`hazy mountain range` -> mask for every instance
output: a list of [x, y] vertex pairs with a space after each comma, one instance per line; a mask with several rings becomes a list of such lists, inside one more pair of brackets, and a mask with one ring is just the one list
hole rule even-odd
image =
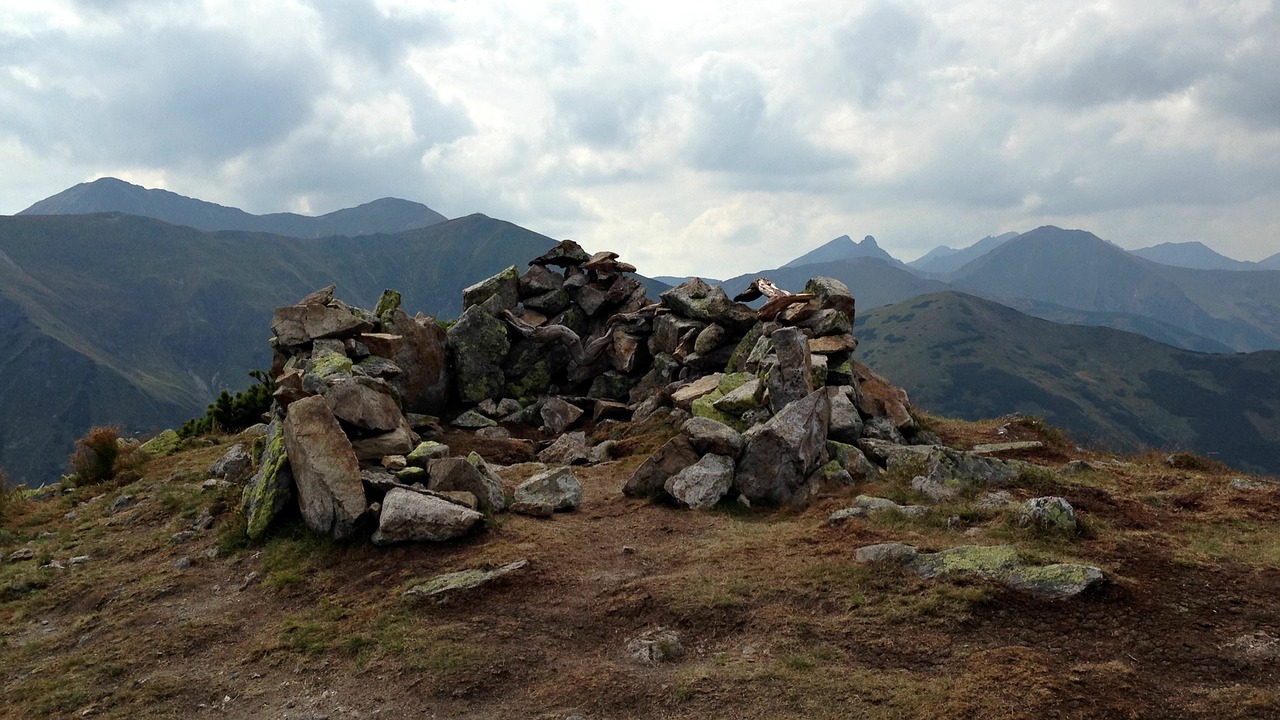
[[[260, 216], [108, 178], [77, 186], [0, 221], [0, 460], [16, 483], [56, 480], [74, 439], [94, 424], [119, 423], [134, 432], [151, 432], [199, 414], [219, 390], [245, 388], [248, 370], [267, 367], [270, 311], [326, 284], [337, 283], [340, 298], [369, 307], [385, 287], [402, 291], [406, 309], [450, 318], [459, 311], [460, 289], [512, 264], [522, 267], [554, 242], [546, 236], [479, 214], [447, 221], [424, 205], [391, 198], [313, 218], [285, 213]], [[731, 296], [761, 274], [797, 292], [814, 275], [834, 276], [852, 287], [861, 313], [930, 295], [935, 300], [912, 311], [869, 314], [860, 351], [890, 378], [907, 386], [925, 409], [966, 417], [1024, 410], [1041, 413], [1088, 438], [1106, 435], [1116, 445], [1147, 444], [1237, 455], [1244, 464], [1280, 472], [1280, 450], [1271, 431], [1270, 366], [1276, 365], [1276, 354], [1200, 355], [1186, 350], [1222, 353], [1280, 349], [1280, 271], [1265, 269], [1274, 257], [1245, 272], [1174, 267], [1139, 257], [1086, 232], [1044, 227], [1022, 234], [991, 237], [965, 249], [941, 248], [908, 265], [891, 258], [870, 236], [857, 244], [844, 235], [784, 265], [724, 281]], [[1239, 440], [1232, 446], [1195, 414], [1209, 397], [1210, 416]], [[1145, 336], [1042, 322], [1022, 313], [1075, 325], [1105, 326]], [[963, 343], [951, 336], [968, 308]], [[1104, 381], [1083, 385], [1078, 365]], [[1013, 345], [1035, 350], [1030, 365]], [[263, 227], [285, 227], [289, 233], [263, 234]], [[650, 281], [654, 294], [666, 286]]]

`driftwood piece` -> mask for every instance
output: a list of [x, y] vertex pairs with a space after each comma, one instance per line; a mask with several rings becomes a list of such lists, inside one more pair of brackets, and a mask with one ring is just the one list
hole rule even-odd
[[753, 281], [747, 289], [733, 298], [734, 302], [748, 302], [763, 297], [775, 298], [775, 297], [792, 295], [793, 294], [777, 286], [771, 281], [763, 277], [759, 277]]
[[760, 277], [753, 281], [748, 288], [734, 297], [734, 302], [747, 302], [763, 297], [770, 299], [758, 310], [757, 315], [760, 320], [768, 321], [776, 318], [780, 312], [793, 305], [807, 302], [816, 296], [811, 293], [802, 293], [796, 294], [782, 289], [766, 278]]
[[793, 294], [779, 295], [772, 297], [762, 306], [758, 312], [759, 319], [767, 321], [776, 318], [778, 314], [788, 307], [800, 303], [806, 303], [816, 297], [810, 293], [801, 293], [799, 294]]
[[594, 254], [591, 258], [580, 266], [585, 270], [593, 271], [599, 274], [615, 274], [636, 271], [636, 266], [618, 260], [618, 254], [614, 252], [603, 251]]
[[558, 342], [565, 346], [574, 362], [581, 367], [595, 362], [612, 342], [611, 334], [607, 333], [584, 346], [578, 334], [568, 327], [561, 325], [549, 325], [534, 327], [515, 315], [509, 310], [502, 310], [501, 317], [523, 336], [540, 343], [551, 342]]

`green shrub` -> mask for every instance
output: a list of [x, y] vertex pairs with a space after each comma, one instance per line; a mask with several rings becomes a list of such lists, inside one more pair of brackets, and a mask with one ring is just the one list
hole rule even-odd
[[270, 409], [273, 398], [274, 380], [267, 371], [255, 370], [248, 374], [258, 382], [245, 390], [232, 394], [224, 389], [214, 402], [209, 405], [204, 416], [187, 420], [177, 432], [184, 439], [216, 432], [227, 433], [239, 432], [261, 421], [261, 416]]

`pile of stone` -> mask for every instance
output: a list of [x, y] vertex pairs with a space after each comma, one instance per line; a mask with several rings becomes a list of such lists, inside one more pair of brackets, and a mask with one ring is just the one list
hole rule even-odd
[[[276, 312], [272, 319], [275, 389], [272, 421], [266, 431], [256, 472], [246, 485], [242, 505], [250, 537], [261, 538], [274, 518], [294, 503], [311, 529], [341, 539], [370, 532], [374, 543], [452, 539], [469, 531], [488, 514], [507, 508], [502, 481], [480, 456], [450, 457], [448, 447], [432, 441], [423, 442], [414, 428], [430, 424], [427, 414], [447, 408], [450, 378], [447, 335], [432, 318], [411, 318], [399, 308], [399, 293], [385, 291], [373, 313], [342, 304], [328, 287]], [[535, 515], [575, 507], [582, 493], [574, 476], [553, 470], [533, 478], [516, 489], [517, 508]]]

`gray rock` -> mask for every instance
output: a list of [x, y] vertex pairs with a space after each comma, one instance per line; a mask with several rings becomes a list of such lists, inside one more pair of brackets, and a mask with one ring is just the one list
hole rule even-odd
[[1052, 496], [1032, 498], [1026, 501], [1019, 509], [1016, 520], [1019, 527], [1033, 527], [1041, 530], [1071, 535], [1076, 533], [1078, 528], [1078, 519], [1075, 511], [1069, 501], [1061, 497]]
[[865, 518], [877, 513], [892, 511], [907, 517], [916, 517], [929, 512], [927, 507], [916, 505], [901, 505], [885, 498], [860, 495], [855, 498], [853, 507], [838, 510], [828, 518], [828, 524], [836, 525], [853, 518]]
[[589, 451], [586, 445], [585, 433], [581, 432], [563, 434], [553, 443], [538, 454], [538, 461], [551, 465], [568, 465], [586, 463], [589, 459]]
[[449, 457], [430, 461], [428, 468], [428, 489], [441, 492], [456, 491], [469, 492], [475, 496], [482, 510], [492, 512], [501, 511], [505, 506], [505, 502], [501, 480], [489, 470], [477, 456], [478, 463], [473, 463], [467, 458], [457, 458]]
[[408, 467], [408, 463], [407, 458], [403, 455], [389, 455], [382, 458], [381, 462], [381, 466], [385, 469], [391, 472], [395, 472], [403, 470]]
[[562, 267], [574, 267], [588, 261], [591, 256], [584, 251], [579, 244], [571, 240], [563, 240], [541, 256], [531, 261], [530, 265], [554, 265]]
[[816, 295], [820, 308], [838, 310], [852, 323], [855, 313], [855, 299], [847, 285], [833, 277], [819, 276], [809, 280], [804, 287], [802, 292]]
[[699, 455], [714, 454], [736, 458], [740, 455], [744, 447], [742, 435], [732, 428], [713, 419], [702, 417], [692, 417], [681, 426], [681, 432], [690, 442], [694, 449]]
[[716, 322], [734, 330], [746, 330], [757, 322], [756, 312], [744, 305], [731, 301], [720, 286], [712, 286], [697, 277], [660, 294], [661, 301], [664, 305], [684, 317], [709, 322]]
[[692, 319], [673, 313], [664, 313], [656, 316], [653, 321], [653, 330], [649, 342], [649, 350], [655, 357], [661, 354], [672, 355], [678, 348], [682, 339], [691, 334], [694, 338], [707, 326], [706, 322]]
[[699, 332], [694, 343], [694, 352], [700, 355], [704, 355], [710, 353], [725, 344], [729, 337], [728, 331], [723, 326], [716, 323], [712, 323]]
[[283, 421], [273, 420], [268, 426], [262, 454], [259, 461], [257, 470], [247, 483], [242, 494], [241, 511], [247, 522], [247, 536], [255, 541], [263, 537], [270, 524], [294, 499], [294, 482], [285, 447]]
[[464, 411], [453, 420], [451, 424], [456, 427], [464, 429], [476, 429], [493, 427], [498, 424], [492, 419], [476, 409]]
[[858, 562], [901, 564], [909, 562], [917, 556], [918, 550], [914, 546], [898, 543], [882, 543], [858, 548], [854, 554]]
[[316, 531], [341, 540], [354, 533], [356, 519], [367, 509], [360, 476], [359, 462], [350, 442], [322, 397], [314, 396], [299, 400], [292, 405], [283, 423], [284, 444], [295, 481], [300, 510], [307, 525]]
[[519, 293], [522, 299], [541, 295], [563, 289], [564, 283], [564, 278], [562, 274], [551, 270], [542, 265], [534, 264], [521, 276], [518, 283]]
[[740, 416], [750, 411], [758, 409], [762, 406], [763, 396], [765, 386], [758, 378], [753, 377], [713, 402], [712, 406], [717, 410], [731, 415]]
[[582, 487], [571, 469], [567, 467], [550, 469], [537, 474], [516, 487], [514, 497], [516, 503], [520, 503], [541, 506], [549, 506], [555, 511], [575, 510], [582, 503]]
[[377, 530], [371, 538], [375, 545], [383, 545], [408, 541], [444, 541], [459, 537], [470, 531], [484, 517], [480, 513], [442, 499], [400, 488], [394, 488], [387, 493], [383, 501]]
[[830, 406], [827, 394], [823, 389], [811, 393], [806, 397], [790, 404], [766, 423], [752, 428], [744, 436], [746, 446], [737, 464], [736, 483], [738, 490], [753, 503], [780, 504], [805, 502], [814, 489], [810, 482], [811, 477], [826, 462], [825, 441], [830, 415]]
[[847, 444], [828, 439], [827, 448], [829, 456], [836, 460], [847, 471], [854, 482], [868, 481], [877, 478], [881, 472], [880, 468], [870, 461], [860, 448], [854, 445]]
[[372, 324], [344, 310], [332, 308], [325, 305], [316, 303], [277, 308], [272, 316], [271, 329], [279, 345], [285, 347], [299, 346], [320, 338], [350, 337], [373, 329]]
[[384, 456], [393, 455], [406, 455], [414, 449], [417, 439], [408, 426], [406, 421], [401, 426], [392, 431], [351, 440], [350, 444], [358, 459], [364, 461], [380, 462]]
[[646, 632], [639, 636], [628, 641], [627, 646], [628, 655], [637, 662], [648, 665], [655, 665], [679, 659], [684, 653], [679, 634], [674, 631], [663, 628], [658, 628]]
[[338, 419], [353, 427], [376, 432], [387, 432], [400, 427], [405, 421], [391, 386], [386, 381], [375, 378], [357, 376], [336, 381], [324, 390], [323, 394], [333, 413]]
[[666, 492], [678, 501], [692, 509], [709, 509], [715, 506], [728, 492], [732, 486], [734, 473], [734, 459], [725, 455], [707, 454], [696, 463], [682, 470], [667, 480], [664, 486]]
[[613, 440], [606, 440], [590, 448], [587, 460], [589, 464], [597, 464], [607, 462], [613, 460], [618, 446], [618, 442]]
[[851, 387], [845, 386], [827, 387], [828, 394], [831, 402], [831, 422], [828, 435], [829, 439], [844, 443], [854, 443], [861, 437], [864, 424], [852, 398], [853, 392]]
[[911, 487], [936, 500], [953, 497], [967, 487], [979, 487], [1004, 484], [1015, 480], [1026, 467], [1025, 463], [988, 458], [938, 445], [897, 445], [887, 442], [864, 438], [857, 443], [866, 453], [884, 461], [889, 472], [901, 474], [916, 473]]
[[253, 461], [242, 444], [235, 444], [222, 457], [210, 466], [208, 473], [212, 478], [221, 478], [229, 482], [238, 484], [243, 482], [253, 474]]
[[449, 353], [454, 374], [453, 379], [459, 401], [466, 404], [477, 403], [487, 398], [501, 397], [505, 384], [505, 376], [502, 369], [502, 362], [511, 347], [505, 324], [478, 306], [473, 306], [465, 309], [459, 319], [447, 332]]
[[668, 479], [683, 469], [692, 465], [700, 459], [698, 454], [688, 439], [682, 435], [677, 435], [657, 450], [636, 469], [626, 483], [623, 489], [624, 494], [631, 497], [654, 497], [664, 490], [664, 485]]
[[690, 409], [695, 401], [716, 391], [723, 377], [723, 373], [715, 373], [684, 384], [672, 391], [671, 396], [673, 404], [677, 407], [686, 411]]
[[496, 426], [484, 427], [475, 431], [475, 436], [490, 439], [498, 439], [503, 440], [512, 438], [511, 432], [505, 428]]
[[545, 431], [553, 435], [559, 435], [574, 424], [584, 414], [583, 410], [559, 397], [551, 397], [542, 402], [539, 412]]
[[122, 494], [113, 502], [110, 508], [110, 512], [117, 512], [134, 503], [134, 496], [127, 494]]
[[772, 411], [776, 414], [789, 404], [804, 398], [813, 392], [812, 369], [807, 340], [800, 329], [793, 327], [784, 327], [772, 333], [769, 338], [777, 357], [777, 364], [770, 369], [768, 376], [768, 386]]
[[23, 547], [9, 554], [6, 559], [9, 562], [15, 562], [33, 559], [35, 556], [35, 550], [31, 547]]

